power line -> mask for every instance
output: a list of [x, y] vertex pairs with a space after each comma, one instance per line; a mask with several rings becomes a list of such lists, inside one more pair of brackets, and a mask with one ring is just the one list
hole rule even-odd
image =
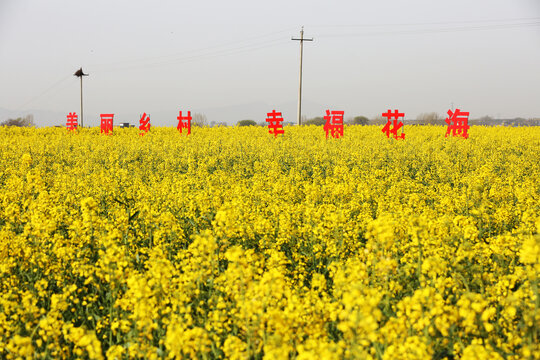
[[366, 36], [389, 35], [425, 34], [437, 33], [470, 31], [481, 30], [489, 30], [506, 29], [526, 27], [536, 26], [540, 26], [540, 21], [535, 22], [522, 23], [508, 24], [483, 25], [475, 26], [468, 26], [454, 27], [440, 28], [422, 29], [400, 30], [378, 31], [374, 31], [355, 33], [325, 34], [318, 35], [320, 37], [345, 37]]
[[258, 43], [259, 44], [254, 44], [246, 45], [228, 49], [218, 50], [201, 54], [195, 55], [189, 55], [189, 54], [173, 59], [157, 61], [153, 61], [148, 63], [142, 64], [135, 64], [131, 67], [148, 67], [165, 65], [170, 64], [174, 64], [185, 63], [199, 60], [209, 58], [232, 55], [261, 49], [273, 46], [280, 43], [285, 43], [285, 40], [281, 38]]
[[[285, 39], [281, 37], [277, 39], [272, 39], [265, 41], [224, 49], [212, 51], [196, 55], [185, 55], [176, 59], [172, 59], [159, 61], [153, 61], [149, 63], [136, 64], [136, 62], [145, 61], [149, 59], [155, 60], [170, 57], [171, 55], [149, 58], [145, 60], [140, 59], [99, 65], [93, 65], [96, 67], [104, 66], [109, 68], [101, 69], [99, 73], [114, 72], [121, 70], [130, 70], [138, 68], [147, 68], [191, 62], [207, 58], [212, 58], [233, 55], [262, 49], [286, 43]], [[45, 90], [18, 107], [17, 110], [21, 110], [23, 108], [39, 99], [60, 85], [71, 76], [67, 75], [55, 83]], [[247, 39], [253, 39], [258, 37], [254, 36], [249, 38], [237, 41], [229, 42], [229, 44], [236, 44], [248, 41]], [[222, 45], [202, 48], [193, 52], [201, 51], [205, 49], [214, 49], [225, 46], [223, 43]], [[288, 30], [281, 30], [281, 31], [260, 35], [259, 38], [263, 37], [267, 37], [274, 34], [281, 33]], [[122, 66], [121, 69], [110, 67], [112, 65]], [[193, 53], [190, 50], [186, 53]], [[130, 65], [129, 63], [135, 63]]]
[[[179, 59], [174, 59], [180, 57], [181, 60], [186, 57], [186, 54], [191, 54], [187, 57], [194, 57], [212, 55], [216, 52], [224, 52], [256, 45], [260, 44], [260, 39], [274, 36], [273, 39], [265, 40], [264, 42], [280, 41], [282, 37], [276, 37], [275, 35], [284, 33], [290, 31], [292, 27], [281, 30], [249, 37], [239, 40], [232, 41], [210, 46], [194, 49], [188, 49], [180, 52], [176, 52], [169, 54], [143, 58], [112, 62], [105, 63], [89, 64], [89, 66], [94, 66], [98, 67], [116, 65], [124, 65], [130, 63], [145, 62], [158, 63], [162, 60], [166, 63], [169, 61], [178, 61]], [[250, 42], [247, 44], [235, 47], [229, 48], [230, 45], [240, 44]], [[164, 60], [168, 58], [173, 58], [169, 60]], [[202, 52], [203, 53], [198, 55], [196, 54]], [[251, 40], [257, 40], [254, 42]]]
[[527, 22], [535, 21], [539, 21], [540, 17], [532, 17], [528, 18], [522, 18], [500, 19], [474, 20], [446, 21], [429, 22], [415, 23], [392, 23], [350, 24], [329, 25], [325, 24], [314, 25], [310, 25], [310, 27], [319, 28], [341, 28], [352, 27], [350, 28], [361, 27], [363, 28], [368, 27], [381, 27], [404, 26], [415, 26], [438, 25], [468, 24], [474, 24], [491, 23], [495, 22], [499, 23], [516, 22], [526, 21]]
[[28, 105], [32, 103], [60, 85], [69, 78], [71, 77], [71, 75], [67, 75], [56, 82], [45, 90], [33, 97], [29, 100], [16, 108], [16, 110], [21, 110]]

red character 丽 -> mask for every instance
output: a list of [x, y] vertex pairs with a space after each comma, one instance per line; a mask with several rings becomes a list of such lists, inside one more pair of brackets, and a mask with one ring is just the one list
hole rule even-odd
[[101, 125], [100, 129], [101, 133], [104, 133], [108, 135], [112, 134], [113, 130], [113, 122], [114, 114], [100, 114], [101, 120]]

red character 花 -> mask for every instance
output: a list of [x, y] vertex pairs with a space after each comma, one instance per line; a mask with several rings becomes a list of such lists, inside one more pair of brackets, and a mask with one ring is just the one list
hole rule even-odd
[[[390, 109], [385, 113], [382, 114], [382, 116], [387, 118], [387, 124], [383, 127], [382, 131], [389, 139], [390, 135], [391, 133], [395, 139], [404, 139], [405, 135], [402, 130], [400, 136], [397, 135], [397, 131], [404, 126], [402, 122], [397, 120], [401, 117], [404, 117], [404, 113], [400, 113], [397, 109], [392, 113]], [[390, 119], [394, 118], [393, 123]], [[389, 126], [393, 125], [392, 130]]]
[[114, 114], [100, 114], [101, 120], [101, 133], [104, 133], [108, 135], [112, 134], [113, 130], [113, 122]]
[[460, 136], [467, 139], [469, 135], [467, 131], [470, 127], [468, 124], [468, 120], [469, 112], [464, 112], [457, 108], [456, 111], [448, 110], [448, 116], [445, 120], [448, 125], [447, 131], [444, 137], [448, 137], [449, 134], [452, 133], [452, 136]]
[[67, 120], [66, 125], [67, 129], [71, 131], [77, 130], [78, 126], [78, 115], [75, 113], [70, 112], [67, 116]]
[[149, 130], [151, 125], [150, 124], [150, 116], [145, 113], [144, 113], [141, 118], [140, 121], [140, 127], [139, 125], [140, 134], [141, 136], [146, 134]]
[[324, 129], [326, 134], [326, 138], [328, 138], [329, 131], [333, 138], [338, 138], [342, 137], [344, 132], [343, 121], [344, 115], [344, 111], [334, 111], [326, 110], [326, 116], [324, 116], [325, 121]]
[[268, 125], [269, 133], [274, 135], [277, 139], [278, 134], [284, 134], [282, 113], [280, 112], [276, 112], [274, 109], [271, 113], [267, 113], [266, 123], [268, 121]]
[[178, 129], [180, 133], [182, 133], [182, 129], [185, 128], [187, 129], [187, 135], [190, 135], [191, 131], [191, 122], [192, 118], [189, 110], [187, 113], [187, 116], [183, 117], [182, 115], [182, 111], [180, 111], [178, 116], [177, 118], [179, 122], [178, 121], [177, 129]]

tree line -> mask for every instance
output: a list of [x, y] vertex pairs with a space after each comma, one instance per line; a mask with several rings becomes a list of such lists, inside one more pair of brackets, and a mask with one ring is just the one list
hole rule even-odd
[[[469, 125], [494, 126], [540, 126], [540, 118], [533, 118], [527, 119], [519, 117], [508, 119], [495, 119], [487, 115], [479, 118], [469, 119]], [[441, 125], [446, 126], [445, 117], [435, 112], [420, 113], [414, 120], [404, 120], [405, 124], [422, 125]], [[361, 115], [353, 117], [347, 118], [344, 123], [348, 125], [385, 125], [388, 120], [381, 115], [371, 118]], [[25, 127], [31, 127], [35, 126], [33, 114], [30, 114], [23, 117], [19, 117], [14, 119], [8, 119], [0, 123], [0, 126]], [[192, 118], [192, 126], [201, 127], [228, 126], [225, 122], [208, 121], [206, 115], [199, 113], [193, 113]], [[312, 125], [323, 126], [325, 123], [324, 117], [304, 118], [301, 124], [306, 125]], [[236, 126], [267, 126], [266, 121], [257, 123], [255, 120], [247, 119], [237, 121]], [[290, 122], [285, 122], [284, 125], [293, 125], [296, 123]]]
[[[492, 126], [540, 126], [540, 118], [535, 118], [527, 119], [518, 117], [510, 119], [495, 119], [487, 115], [477, 118], [469, 119], [469, 125]], [[406, 124], [417, 125], [441, 125], [446, 126], [445, 117], [435, 112], [420, 113], [415, 120], [403, 120]], [[361, 115], [348, 118], [343, 122], [348, 125], [383, 125], [389, 120], [381, 115], [371, 118]], [[320, 117], [308, 118], [304, 118], [301, 125], [310, 125], [323, 126], [326, 121], [321, 115]], [[266, 122], [257, 123], [255, 120], [242, 120], [237, 122], [237, 126], [267, 126]], [[292, 123], [284, 123], [287, 124], [294, 124]]]
[[24, 117], [20, 117], [13, 119], [8, 119], [0, 123], [0, 126], [4, 126], [23, 127], [31, 127], [35, 126], [34, 119], [32, 114], [30, 114]]

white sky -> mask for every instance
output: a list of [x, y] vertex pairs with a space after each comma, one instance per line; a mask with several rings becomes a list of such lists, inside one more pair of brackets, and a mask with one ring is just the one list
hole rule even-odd
[[[49, 110], [62, 114], [79, 110], [80, 92], [78, 79], [72, 75], [81, 66], [90, 76], [84, 79], [85, 124], [97, 125], [99, 113], [115, 113], [120, 120], [135, 122], [139, 113], [159, 114], [153, 124], [175, 126], [178, 110], [197, 110], [210, 113], [209, 120], [234, 122], [255, 116], [253, 112], [260, 112], [259, 122], [274, 108], [284, 111], [285, 121], [296, 121], [296, 105], [298, 93], [299, 43], [290, 39], [299, 36], [300, 26], [305, 25], [305, 36], [315, 38], [304, 45], [303, 113], [308, 116], [322, 116], [325, 109], [345, 110], [346, 117], [360, 115], [373, 117], [389, 109], [400, 109], [409, 120], [424, 112], [445, 113], [452, 105], [471, 112], [471, 118], [487, 115], [495, 117], [540, 117], [540, 0], [416, 0], [260, 1], [236, 0], [227, 1], [65, 0], [0, 0], [0, 108], [19, 111]], [[37, 125], [53, 125], [37, 117]], [[215, 114], [217, 108], [222, 108], [223, 119]]]

